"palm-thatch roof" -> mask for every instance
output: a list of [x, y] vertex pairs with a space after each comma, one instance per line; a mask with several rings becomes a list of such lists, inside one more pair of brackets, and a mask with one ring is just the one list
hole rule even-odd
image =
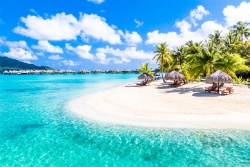
[[172, 80], [181, 81], [185, 80], [185, 76], [182, 74], [176, 71], [173, 71], [166, 73], [165, 78], [167, 80]]
[[138, 78], [139, 79], [143, 80], [141, 79], [148, 80], [153, 80], [153, 76], [152, 76], [147, 73], [145, 73], [141, 74]]
[[219, 83], [231, 83], [232, 81], [232, 77], [226, 73], [219, 70], [217, 70], [217, 71], [213, 73], [209, 76], [206, 78], [206, 83], [214, 83], [212, 82]]

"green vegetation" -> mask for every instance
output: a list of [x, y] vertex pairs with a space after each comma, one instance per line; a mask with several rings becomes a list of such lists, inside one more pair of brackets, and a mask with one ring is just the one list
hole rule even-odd
[[33, 64], [29, 64], [22, 62], [21, 62], [17, 60], [6, 57], [1, 57], [0, 55], [0, 72], [3, 72], [5, 70], [29, 70], [27, 69], [32, 70], [48, 70], [52, 69], [52, 68], [44, 66], [42, 66], [40, 67]]
[[233, 80], [233, 84], [243, 84], [247, 85], [250, 81], [250, 79], [249, 78], [245, 80], [241, 79], [243, 78], [241, 77], [238, 78]]
[[147, 73], [152, 76], [154, 76], [154, 73], [152, 72], [153, 70], [151, 67], [150, 69], [148, 65], [150, 64], [148, 63], [143, 63], [139, 65], [141, 66], [140, 67], [139, 72], [142, 73]]
[[[248, 27], [250, 24], [245, 22], [239, 22], [233, 26], [231, 30], [224, 37], [220, 31], [215, 31], [215, 33], [209, 35], [209, 40], [204, 41], [200, 42], [196, 42], [190, 41], [174, 50], [169, 49], [166, 43], [161, 43], [156, 46], [155, 51], [156, 54], [154, 58], [159, 65], [159, 67], [162, 73], [167, 71], [174, 70], [181, 71], [188, 81], [196, 80], [200, 80], [202, 76], [207, 76], [216, 71], [216, 70], [220, 70], [225, 72], [233, 77], [235, 83], [237, 82], [243, 83], [243, 79], [237, 79], [236, 72], [246, 71], [250, 71], [250, 40], [247, 39], [250, 37], [250, 30]], [[249, 81], [245, 81], [246, 83]]]

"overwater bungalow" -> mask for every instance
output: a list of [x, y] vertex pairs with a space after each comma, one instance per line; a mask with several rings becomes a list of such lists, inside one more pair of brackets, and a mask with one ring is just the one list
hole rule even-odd
[[88, 74], [91, 73], [87, 70], [80, 70], [79, 69], [78, 74]]
[[100, 70], [96, 69], [97, 70], [93, 70], [90, 72], [95, 74], [98, 73], [102, 73], [103, 71], [104, 70]]

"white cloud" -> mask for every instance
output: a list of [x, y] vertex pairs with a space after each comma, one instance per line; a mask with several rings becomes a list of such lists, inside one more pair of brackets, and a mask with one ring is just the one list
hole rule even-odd
[[94, 58], [92, 54], [90, 53], [91, 47], [90, 45], [80, 45], [76, 47], [72, 47], [71, 45], [67, 43], [65, 46], [67, 50], [73, 51], [75, 53], [82, 58], [87, 59], [93, 60], [92, 59]]
[[69, 66], [78, 66], [80, 64], [77, 62], [75, 62], [71, 60], [64, 60], [62, 61], [61, 61], [64, 65]]
[[138, 33], [134, 31], [131, 33], [130, 34], [127, 30], [125, 33], [125, 34], [121, 31], [118, 32], [122, 35], [128, 45], [132, 46], [136, 46], [137, 44], [142, 42], [142, 38], [141, 37]]
[[134, 22], [138, 25], [136, 25], [137, 28], [142, 26], [143, 25], [143, 21], [139, 21], [135, 19], [134, 18]]
[[23, 48], [10, 48], [10, 51], [8, 52], [3, 53], [4, 56], [15, 59], [20, 60], [24, 60], [26, 61], [31, 60], [35, 60], [39, 59], [35, 56], [33, 54], [31, 51], [24, 50]]
[[246, 3], [248, 2], [243, 2], [237, 7], [235, 7], [231, 5], [228, 5], [225, 9], [224, 7], [223, 13], [228, 26], [232, 26], [238, 22], [241, 21], [246, 22], [250, 22], [250, 2]]
[[222, 33], [225, 33], [229, 31], [226, 28], [219, 24], [213, 21], [207, 21], [202, 24], [200, 28], [195, 31], [191, 31], [190, 28], [189, 30], [187, 24], [185, 29], [184, 27], [186, 26], [179, 28], [181, 29], [179, 34], [178, 34], [175, 32], [161, 33], [157, 30], [147, 33], [148, 41], [147, 39], [146, 44], [156, 44], [164, 42], [167, 42], [170, 48], [174, 48], [184, 44], [189, 41], [192, 40], [195, 42], [203, 41], [203, 40], [207, 39], [209, 34], [213, 34], [215, 31], [216, 30], [222, 31]]
[[216, 30], [222, 31], [223, 34], [229, 31], [228, 30], [228, 29], [220, 24], [219, 24], [214, 21], [207, 21], [203, 23], [200, 27], [195, 30], [192, 30], [192, 24], [190, 23], [196, 24], [193, 26], [197, 26], [196, 22], [194, 21], [199, 20], [200, 20], [206, 15], [210, 13], [201, 6], [199, 6], [195, 9], [190, 12], [191, 22], [186, 20], [178, 21], [175, 24], [176, 27], [180, 29], [180, 33], [174, 32], [159, 33], [159, 31], [157, 30], [150, 32], [147, 33], [147, 39], [145, 43], [147, 44], [151, 44], [155, 45], [166, 41], [170, 48], [174, 48], [184, 44], [189, 41], [192, 40], [195, 42], [199, 42], [204, 40], [207, 39], [209, 34], [213, 34]]
[[30, 9], [31, 12], [35, 14], [38, 14], [34, 9]]
[[29, 48], [26, 42], [24, 41], [15, 41], [13, 42], [7, 41], [5, 42], [6, 46], [8, 46], [10, 48], [18, 48], [29, 49]]
[[101, 64], [109, 64], [109, 63], [111, 60], [111, 58], [107, 58], [106, 55], [107, 54], [101, 53], [96, 53], [95, 61], [99, 62]]
[[4, 40], [0, 37], [0, 45], [3, 45], [4, 44]]
[[181, 33], [185, 33], [189, 31], [191, 30], [189, 29], [193, 26], [185, 20], [181, 20], [183, 21], [179, 21], [175, 23], [175, 26], [179, 28]]
[[45, 19], [39, 16], [32, 16], [28, 15], [26, 18], [22, 16], [21, 20], [25, 25], [25, 27], [19, 26], [14, 29], [14, 32], [22, 35], [30, 37], [34, 39], [41, 40], [75, 40], [80, 35], [86, 41], [89, 37], [107, 42], [111, 44], [122, 44], [120, 36], [115, 29], [113, 25], [109, 26], [106, 22], [105, 18], [99, 16], [94, 14], [80, 14], [80, 17], [78, 21], [72, 14], [66, 15], [65, 13], [61, 13], [56, 15], [49, 18]]
[[190, 13], [191, 20], [195, 27], [196, 26], [197, 26], [196, 20], [201, 20], [204, 18], [202, 17], [209, 14], [209, 11], [208, 10], [204, 10], [206, 9], [201, 5], [200, 4], [197, 8], [197, 9], [192, 10]]
[[48, 57], [48, 59], [53, 60], [59, 60], [63, 59], [61, 56], [57, 55], [52, 55]]
[[[155, 55], [151, 52], [145, 52], [142, 50], [137, 50], [136, 47], [129, 47], [123, 50], [118, 49], [114, 49], [111, 47], [106, 46], [105, 48], [98, 48], [97, 51], [98, 55], [100, 53], [102, 54], [115, 56], [121, 58], [119, 59], [119, 63], [124, 62], [130, 62], [132, 58], [133, 59], [142, 59], [146, 60], [153, 59], [151, 58]], [[118, 62], [117, 59], [116, 58], [116, 62]]]
[[98, 4], [103, 3], [105, 1], [103, 0], [88, 0], [86, 1], [92, 2]]
[[42, 40], [44, 41], [38, 41], [38, 45], [32, 45], [31, 47], [34, 49], [40, 50], [52, 53], [63, 53], [62, 47], [61, 49], [59, 46], [54, 46], [50, 44], [47, 40]]
[[44, 53], [43, 52], [39, 52], [35, 54], [38, 56], [44, 56]]
[[87, 15], [89, 14], [83, 14], [85, 15], [81, 15], [79, 23], [80, 28], [82, 31], [83, 38], [84, 37], [89, 36], [95, 38], [93, 39], [101, 40], [107, 42], [108, 42], [111, 44], [121, 44], [120, 36], [116, 31], [116, 30], [107, 24], [105, 19], [97, 15], [93, 14]]
[[76, 39], [76, 36], [80, 33], [80, 29], [78, 27], [78, 22], [76, 18], [72, 15], [66, 15], [65, 13], [61, 13], [51, 17], [51, 19], [44, 19], [41, 17], [28, 15], [27, 18], [23, 17], [22, 16], [21, 21], [25, 24], [26, 28], [24, 28], [21, 26], [15, 27], [14, 32], [34, 39], [41, 40], [69, 40]]

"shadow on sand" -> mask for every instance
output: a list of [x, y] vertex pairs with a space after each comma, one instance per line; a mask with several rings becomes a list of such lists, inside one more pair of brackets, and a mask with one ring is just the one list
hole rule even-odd
[[217, 97], [221, 96], [220, 94], [216, 93], [209, 93], [205, 92], [204, 88], [201, 88], [197, 86], [191, 87], [193, 88], [181, 87], [182, 86], [178, 87], [174, 87], [170, 85], [166, 84], [162, 83], [164, 84], [162, 84], [159, 86], [155, 88], [157, 89], [166, 90], [161, 92], [164, 93], [176, 93], [181, 94], [192, 93], [192, 96], [199, 97]]

